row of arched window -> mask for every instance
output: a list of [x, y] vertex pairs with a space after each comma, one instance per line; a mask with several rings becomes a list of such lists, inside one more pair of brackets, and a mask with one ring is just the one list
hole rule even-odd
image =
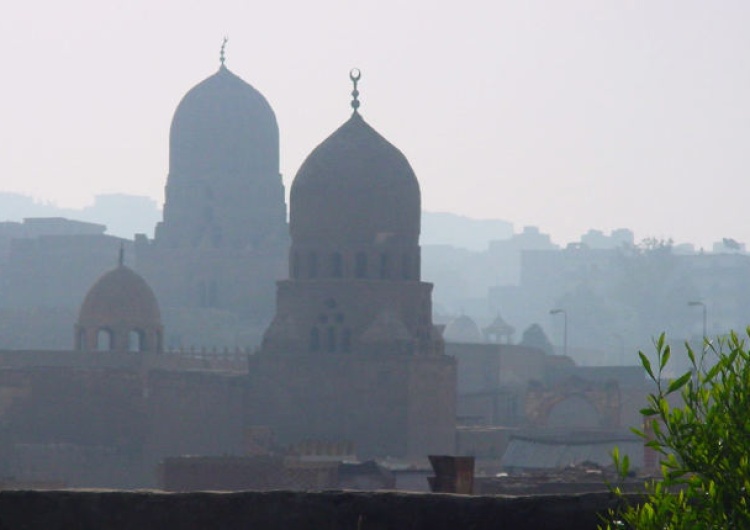
[[320, 256], [316, 251], [310, 251], [306, 253], [295, 252], [292, 259], [291, 276], [296, 279], [339, 278], [350, 277], [361, 279], [409, 280], [416, 279], [414, 272], [415, 266], [411, 254], [407, 253], [399, 255], [395, 255], [385, 252], [372, 255], [362, 251], [355, 253], [350, 272], [345, 262], [345, 257], [339, 252], [333, 252], [325, 256]]
[[309, 350], [312, 352], [323, 352], [334, 353], [338, 352], [347, 353], [351, 353], [351, 330], [348, 328], [341, 328], [334, 326], [330, 326], [326, 328], [313, 327], [310, 332], [309, 343]]
[[[94, 350], [99, 351], [112, 351], [116, 349], [118, 344], [116, 340], [115, 332], [108, 328], [99, 328], [96, 332]], [[126, 350], [133, 352], [140, 352], [148, 350], [148, 346], [145, 332], [139, 329], [134, 329], [129, 331], [127, 335]], [[81, 329], [78, 336], [78, 348], [85, 351], [89, 346], [87, 339], [87, 330]], [[161, 336], [157, 333], [156, 342], [161, 340]], [[157, 343], [157, 351], [161, 348]]]

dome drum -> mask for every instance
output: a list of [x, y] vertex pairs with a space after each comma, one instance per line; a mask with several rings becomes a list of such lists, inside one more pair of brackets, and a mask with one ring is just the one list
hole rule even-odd
[[144, 279], [129, 268], [121, 264], [115, 269], [106, 273], [96, 281], [87, 294], [81, 306], [78, 321], [75, 327], [75, 348], [80, 351], [141, 351], [160, 352], [163, 348], [163, 329], [159, 307], [155, 295]]
[[355, 247], [354, 249], [326, 248], [322, 250], [315, 246], [293, 247], [290, 253], [290, 278], [299, 280], [324, 279], [345, 279], [399, 281], [420, 281], [420, 268], [419, 251], [407, 246], [391, 246], [380, 248]]

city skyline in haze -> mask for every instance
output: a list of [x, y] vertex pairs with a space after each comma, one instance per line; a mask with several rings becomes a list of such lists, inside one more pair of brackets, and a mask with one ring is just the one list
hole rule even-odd
[[222, 39], [227, 34], [226, 66], [265, 95], [278, 116], [281, 141], [281, 169], [287, 190], [304, 158], [348, 117], [351, 87], [349, 68], [361, 68], [360, 111], [367, 121], [407, 155], [421, 184], [423, 209], [511, 221], [517, 228], [534, 224], [560, 244], [577, 240], [590, 229], [630, 228], [637, 238], [668, 238], [706, 248], [726, 237], [750, 244], [750, 224], [743, 218], [750, 192], [748, 139], [750, 135], [750, 61], [748, 57], [750, 6], [736, 0], [710, 4], [696, 1], [611, 3], [577, 0], [569, 2], [473, 2], [461, 8], [445, 3], [354, 2], [326, 0], [313, 4], [284, 1], [259, 7], [238, 2], [196, 3], [176, 2], [110, 4], [73, 0], [62, 5], [47, 1], [9, 6], [0, 24], [0, 56], [6, 69], [0, 126], [2, 191], [22, 193], [66, 207], [82, 208], [98, 194], [117, 193], [149, 196], [162, 205], [168, 167], [168, 129], [177, 103], [190, 88], [217, 70]]

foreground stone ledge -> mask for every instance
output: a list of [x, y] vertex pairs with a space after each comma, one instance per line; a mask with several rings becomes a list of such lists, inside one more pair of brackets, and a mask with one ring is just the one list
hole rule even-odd
[[173, 493], [138, 491], [63, 490], [59, 491], [0, 491], [0, 530], [103, 530], [142, 530], [197, 529], [248, 530], [485, 530], [515, 529], [581, 530], [595, 529], [600, 522], [599, 515], [618, 502], [610, 493], [516, 497], [498, 496], [464, 496], [444, 494], [415, 494], [391, 492], [288, 492], [284, 491], [224, 493], [207, 492]]

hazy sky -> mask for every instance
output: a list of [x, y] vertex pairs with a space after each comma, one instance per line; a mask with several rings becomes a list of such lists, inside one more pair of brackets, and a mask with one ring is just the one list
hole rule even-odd
[[161, 203], [168, 169], [168, 132], [173, 111], [186, 90], [216, 71], [222, 37], [228, 34], [227, 67], [261, 91], [275, 109], [281, 131], [281, 168], [287, 188], [305, 156], [350, 115], [348, 69], [361, 67], [361, 111], [365, 119], [407, 155], [421, 183], [424, 209], [509, 220], [517, 226], [536, 224], [559, 244], [576, 239], [587, 229], [632, 228], [638, 239], [652, 235], [707, 245], [725, 236], [750, 244], [750, 29], [750, 4], [747, 0], [611, 1], [604, 0], [482, 1], [318, 1], [72, 0], [30, 0], [4, 5], [0, 22], [0, 62], [4, 71], [0, 107], [0, 191], [16, 191], [71, 207], [90, 203], [94, 194], [116, 192], [154, 196]]

